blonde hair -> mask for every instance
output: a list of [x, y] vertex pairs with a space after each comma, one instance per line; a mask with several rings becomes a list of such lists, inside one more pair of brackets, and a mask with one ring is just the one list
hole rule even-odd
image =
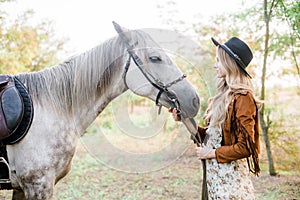
[[228, 55], [223, 49], [218, 46], [217, 49], [217, 55], [221, 64], [226, 75], [224, 78], [219, 78], [217, 85], [217, 92], [215, 96], [209, 99], [208, 107], [206, 111], [205, 116], [206, 121], [209, 121], [211, 126], [223, 124], [227, 116], [228, 112], [228, 107], [233, 98], [234, 94], [246, 91], [250, 92], [253, 96], [255, 98], [253, 87], [251, 80], [239, 67], [233, 58]]

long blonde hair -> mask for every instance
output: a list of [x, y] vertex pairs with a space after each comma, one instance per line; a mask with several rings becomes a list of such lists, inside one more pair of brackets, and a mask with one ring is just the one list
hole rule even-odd
[[234, 94], [239, 93], [245, 91], [249, 92], [255, 97], [251, 80], [239, 67], [233, 58], [230, 57], [223, 49], [218, 46], [217, 49], [217, 55], [224, 69], [226, 76], [218, 80], [217, 87], [217, 92], [215, 96], [209, 99], [209, 103], [205, 115], [205, 119], [210, 122], [210, 126], [221, 125], [223, 124], [227, 116], [228, 112], [228, 107], [233, 98]]

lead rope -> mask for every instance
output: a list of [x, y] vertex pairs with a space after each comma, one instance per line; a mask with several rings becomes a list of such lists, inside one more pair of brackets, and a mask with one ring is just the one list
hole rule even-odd
[[[183, 124], [184, 123], [191, 135], [191, 139], [196, 143], [197, 147], [203, 147], [204, 143], [204, 141], [202, 141], [202, 139], [198, 130], [198, 127], [195, 122], [193, 118], [185, 118], [187, 119], [182, 119]], [[204, 159], [201, 160], [202, 164], [203, 173], [202, 188], [202, 200], [208, 200], [208, 194], [206, 176], [206, 160]]]

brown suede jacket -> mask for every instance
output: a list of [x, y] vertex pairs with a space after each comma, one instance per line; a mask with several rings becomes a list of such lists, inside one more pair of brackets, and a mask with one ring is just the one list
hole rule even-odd
[[[220, 147], [216, 149], [216, 158], [219, 163], [227, 163], [238, 159], [247, 158], [252, 156], [254, 162], [254, 166], [257, 165], [255, 171], [259, 172], [258, 159], [258, 155], [260, 151], [259, 131], [258, 110], [254, 98], [252, 94], [248, 92], [243, 92], [235, 95], [232, 101], [229, 105], [228, 112], [228, 116], [223, 125], [222, 130], [222, 136], [223, 134], [222, 142]], [[202, 139], [204, 139], [206, 132], [206, 128], [198, 126], [198, 130]]]

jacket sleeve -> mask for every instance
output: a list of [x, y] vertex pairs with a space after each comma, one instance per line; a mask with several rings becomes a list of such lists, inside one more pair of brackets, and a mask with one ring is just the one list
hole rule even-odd
[[[240, 95], [236, 100], [234, 111], [232, 115], [236, 114], [234, 122], [230, 119], [233, 126], [235, 130], [231, 130], [232, 132], [226, 134], [236, 134], [236, 141], [234, 144], [222, 146], [216, 149], [216, 158], [219, 163], [227, 163], [239, 159], [245, 158], [251, 155], [249, 140], [252, 140], [251, 144], [253, 144], [255, 131], [254, 129], [255, 125], [256, 107], [254, 100], [252, 99], [250, 95]], [[222, 133], [225, 134], [227, 133]]]

